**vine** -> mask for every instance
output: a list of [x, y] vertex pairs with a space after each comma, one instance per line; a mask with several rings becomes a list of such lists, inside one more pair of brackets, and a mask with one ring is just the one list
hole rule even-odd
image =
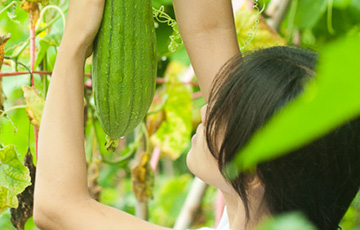
[[259, 5], [259, 1], [257, 0], [252, 0], [253, 4], [253, 9], [257, 11], [257, 13], [255, 15], [255, 23], [252, 27], [252, 32], [249, 33], [245, 42], [244, 47], [243, 45], [240, 49], [242, 53], [251, 42], [255, 36], [257, 32], [258, 26], [258, 25], [260, 22], [259, 17], [261, 14], [265, 9], [265, 3], [263, 3], [263, 6], [261, 10], [260, 11]]
[[170, 43], [168, 47], [168, 48], [170, 52], [174, 52], [182, 45], [182, 41], [178, 27], [177, 22], [173, 19], [167, 14], [165, 13], [164, 8], [165, 10], [164, 6], [162, 6], [158, 9], [157, 9], [153, 7], [153, 16], [157, 21], [161, 23], [165, 23], [173, 29], [173, 34], [169, 37], [170, 39]]
[[14, 1], [12, 1], [12, 2], [3, 8], [0, 12], [0, 14], [1, 14], [6, 11], [11, 7], [14, 5], [18, 4], [18, 2]]

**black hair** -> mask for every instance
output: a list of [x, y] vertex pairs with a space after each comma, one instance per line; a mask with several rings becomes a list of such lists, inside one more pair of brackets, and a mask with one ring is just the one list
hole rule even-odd
[[[225, 178], [229, 178], [225, 168], [239, 150], [244, 147], [254, 133], [266, 123], [269, 119], [274, 114], [303, 91], [305, 85], [315, 77], [315, 70], [318, 56], [315, 52], [298, 48], [279, 46], [247, 53], [245, 57], [240, 54], [234, 57], [226, 63], [215, 78], [209, 100], [206, 118], [206, 137], [209, 150], [218, 161], [218, 165]], [[282, 157], [257, 165], [256, 173], [264, 185], [265, 189], [263, 201], [272, 215], [278, 214], [290, 211], [302, 211], [320, 230], [335, 230], [359, 190], [360, 182], [360, 119], [355, 119], [307, 145], [300, 148]], [[242, 172], [234, 179], [229, 181], [242, 199], [245, 207], [247, 221], [250, 217], [247, 196], [246, 172]]]

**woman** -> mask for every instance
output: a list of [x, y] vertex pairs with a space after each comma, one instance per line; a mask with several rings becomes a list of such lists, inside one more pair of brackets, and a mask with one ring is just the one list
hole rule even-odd
[[[284, 157], [260, 164], [255, 172], [243, 172], [231, 181], [227, 180], [227, 172], [223, 170], [226, 164], [232, 160], [235, 154], [249, 139], [254, 132], [263, 125], [270, 116], [302, 91], [304, 83], [312, 77], [317, 57], [313, 53], [298, 49], [282, 47], [276, 47], [259, 51], [242, 58], [237, 42], [231, 4], [231, 0], [174, 0], [175, 11], [182, 37], [196, 74], [204, 98], [208, 105], [201, 110], [202, 120], [193, 139], [193, 145], [187, 157], [187, 163], [191, 171], [207, 183], [220, 189], [224, 195], [227, 208], [222, 220], [221, 229], [253, 229], [264, 219], [283, 212], [301, 210], [320, 229], [332, 230], [337, 228], [340, 221], [359, 189], [360, 181], [360, 121], [356, 120], [338, 129], [332, 133]], [[83, 121], [83, 80], [84, 60], [92, 53], [92, 44], [100, 25], [105, 0], [70, 0], [67, 23], [59, 51], [44, 110], [39, 137], [39, 157], [36, 179], [34, 217], [35, 223], [42, 229], [140, 229], [153, 230], [168, 229], [144, 221], [119, 210], [100, 204], [90, 197], [87, 187]]]

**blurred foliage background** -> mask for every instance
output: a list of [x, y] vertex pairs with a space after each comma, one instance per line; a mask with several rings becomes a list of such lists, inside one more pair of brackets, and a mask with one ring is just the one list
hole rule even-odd
[[[150, 180], [154, 180], [153, 197], [147, 201], [149, 221], [161, 225], [170, 227], [174, 225], [189, 191], [193, 177], [186, 165], [186, 154], [191, 146], [191, 137], [200, 121], [200, 108], [205, 104], [196, 85], [196, 80], [189, 66], [190, 62], [181, 41], [178, 37], [176, 25], [170, 26], [155, 19], [158, 47], [158, 85], [154, 102], [150, 110], [155, 112], [146, 117], [147, 133], [155, 150], [161, 153], [157, 168]], [[257, 32], [253, 39], [249, 41], [249, 33], [253, 33], [258, 11], [248, 7], [248, 1], [233, 0], [237, 32], [240, 46], [247, 50], [287, 44], [317, 50], [326, 48], [343, 37], [360, 35], [360, 0], [291, 0], [277, 31], [269, 27], [265, 22], [272, 19], [269, 8], [270, 0], [261, 2], [259, 8], [265, 7], [256, 28]], [[119, 149], [114, 152], [107, 152], [104, 147], [105, 135], [96, 117], [91, 87], [87, 87], [85, 92], [87, 121], [85, 125], [86, 139], [86, 151], [89, 167], [89, 180], [90, 188], [98, 198], [100, 202], [134, 214], [137, 203], [137, 197], [132, 191], [131, 167], [135, 153], [130, 153], [140, 131], [138, 130], [121, 140]], [[22, 7], [23, 1], [0, 0], [0, 35], [11, 33], [11, 38], [5, 45], [5, 59], [1, 72], [5, 73], [28, 72], [31, 66], [30, 31], [29, 13]], [[40, 11], [43, 15], [39, 20], [36, 29], [34, 70], [48, 72], [53, 70], [58, 47], [60, 43], [68, 4], [67, 0], [40, 1]], [[34, 124], [29, 121], [27, 109], [21, 108], [10, 111], [0, 119], [0, 146], [15, 145], [19, 160], [23, 163], [28, 149], [35, 158], [36, 149], [35, 145]], [[16, 106], [27, 105], [37, 113], [41, 110], [41, 98], [45, 98], [50, 79], [48, 75], [34, 74], [34, 84], [38, 94], [30, 97], [35, 104], [27, 103], [24, 94], [23, 85], [30, 85], [30, 74], [1, 77], [1, 85], [5, 99], [3, 105], [5, 111]], [[206, 191], [199, 211], [191, 228], [197, 228], [203, 226], [214, 226], [216, 189], [209, 187]], [[296, 213], [279, 218], [276, 222], [266, 224], [262, 229], [314, 229]], [[360, 229], [360, 198], [358, 195], [343, 220], [341, 225], [344, 230]], [[153, 0], [154, 9], [160, 9], [172, 18], [175, 18], [171, 0]], [[10, 220], [10, 209], [0, 215], [0, 229], [15, 229]], [[25, 223], [25, 229], [36, 229], [31, 218]], [[91, 58], [86, 61], [85, 73], [91, 74]], [[91, 85], [89, 77], [85, 77], [85, 85]], [[353, 56], [352, 59], [359, 60], [359, 56]], [[175, 39], [173, 44], [171, 38]]]

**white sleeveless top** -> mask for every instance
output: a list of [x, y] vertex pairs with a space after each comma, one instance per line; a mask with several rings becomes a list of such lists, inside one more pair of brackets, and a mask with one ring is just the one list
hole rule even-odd
[[226, 208], [225, 206], [224, 211], [222, 217], [219, 223], [219, 224], [216, 229], [207, 227], [204, 227], [197, 230], [230, 230], [229, 221]]

